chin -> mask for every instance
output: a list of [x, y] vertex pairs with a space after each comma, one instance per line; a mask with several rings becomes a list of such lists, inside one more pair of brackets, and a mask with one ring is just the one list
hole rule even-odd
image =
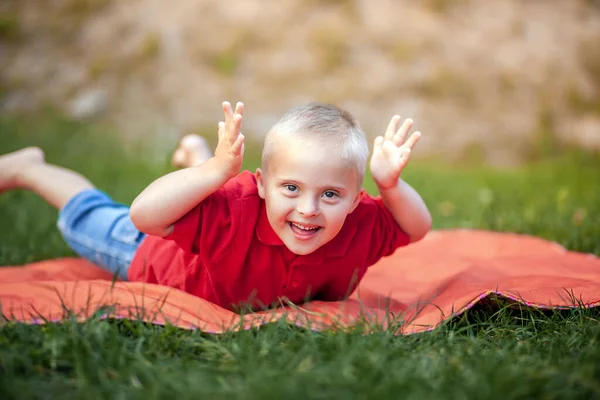
[[312, 253], [318, 249], [298, 249], [293, 247], [287, 246], [286, 245], [291, 252], [297, 255], [301, 256], [308, 255]]

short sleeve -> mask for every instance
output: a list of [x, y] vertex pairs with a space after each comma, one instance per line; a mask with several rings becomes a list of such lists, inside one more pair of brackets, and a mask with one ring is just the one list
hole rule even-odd
[[410, 243], [410, 238], [408, 234], [402, 230], [395, 220], [393, 216], [384, 204], [380, 197], [375, 198], [368, 196], [364, 201], [368, 202], [370, 218], [372, 221], [372, 233], [370, 236], [370, 241], [369, 252], [367, 258], [367, 262], [369, 266], [375, 263], [381, 258], [392, 254], [397, 248], [405, 246]]
[[224, 252], [234, 239], [236, 233], [239, 229], [240, 221], [242, 217], [241, 200], [245, 186], [239, 177], [231, 180], [217, 191], [209, 196], [174, 224], [173, 231], [164, 239], [174, 241], [185, 253], [200, 254], [205, 258], [216, 259]]

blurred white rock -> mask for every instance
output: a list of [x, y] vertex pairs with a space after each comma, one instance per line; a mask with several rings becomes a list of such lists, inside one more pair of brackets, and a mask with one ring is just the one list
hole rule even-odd
[[76, 119], [81, 120], [89, 119], [101, 116], [106, 111], [108, 103], [108, 99], [106, 91], [99, 89], [91, 89], [82, 92], [71, 101], [69, 105], [68, 112], [70, 116]]

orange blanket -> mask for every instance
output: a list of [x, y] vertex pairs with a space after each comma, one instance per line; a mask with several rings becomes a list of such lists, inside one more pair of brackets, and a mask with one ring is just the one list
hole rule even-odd
[[396, 328], [398, 333], [412, 333], [432, 329], [446, 319], [463, 311], [491, 293], [495, 293], [530, 306], [543, 308], [592, 307], [600, 304], [600, 257], [567, 251], [555, 243], [529, 236], [473, 230], [434, 231], [423, 241], [399, 250], [371, 267], [355, 293], [345, 302], [328, 302], [314, 301], [301, 306], [285, 305], [277, 309], [240, 316], [201, 299], [171, 288], [144, 283], [112, 282], [109, 274], [81, 259], [67, 258], [34, 263], [23, 267], [0, 267], [0, 304], [3, 317], [29, 323], [41, 323], [63, 319], [66, 311], [74, 313], [81, 321], [98, 312], [109, 318], [131, 318], [159, 324], [169, 323], [180, 327], [218, 333], [233, 329], [245, 329], [282, 318], [292, 323], [316, 329], [350, 326], [364, 320]]

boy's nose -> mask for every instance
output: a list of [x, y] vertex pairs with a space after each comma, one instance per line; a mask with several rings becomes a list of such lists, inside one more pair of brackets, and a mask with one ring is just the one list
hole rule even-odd
[[312, 199], [307, 198], [301, 199], [298, 203], [297, 210], [301, 215], [309, 217], [315, 216], [319, 214], [318, 202]]

